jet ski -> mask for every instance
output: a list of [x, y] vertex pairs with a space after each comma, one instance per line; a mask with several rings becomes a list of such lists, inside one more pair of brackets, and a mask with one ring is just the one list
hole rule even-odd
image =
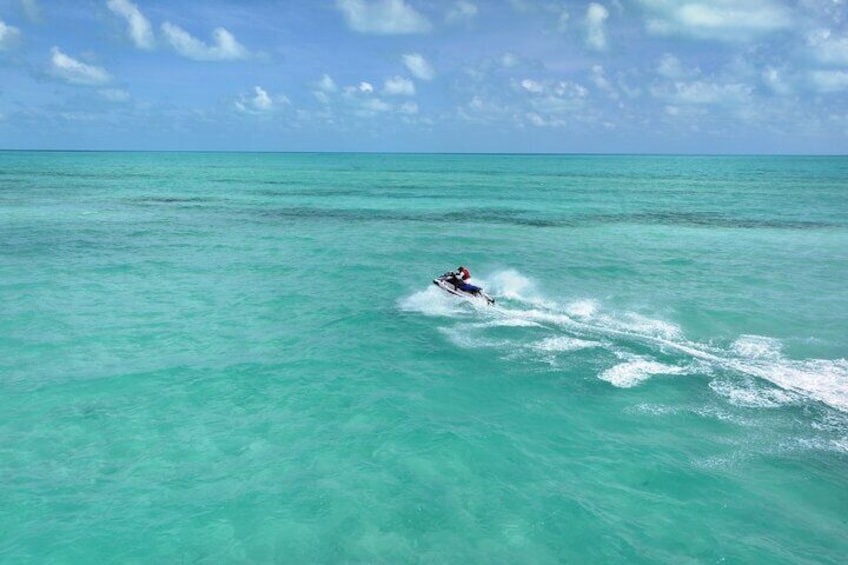
[[482, 300], [488, 305], [494, 305], [495, 301], [492, 297], [484, 292], [482, 288], [474, 285], [468, 284], [461, 280], [455, 272], [448, 272], [434, 279], [433, 283], [447, 292], [451, 294], [473, 300]]

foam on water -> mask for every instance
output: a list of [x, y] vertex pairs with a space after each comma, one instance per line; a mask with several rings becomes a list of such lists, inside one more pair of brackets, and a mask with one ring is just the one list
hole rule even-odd
[[466, 349], [491, 348], [506, 350], [510, 348], [511, 344], [510, 340], [486, 338], [473, 331], [476, 326], [469, 324], [460, 324], [455, 326], [439, 328], [439, 331], [443, 334], [453, 343], [459, 347]]
[[749, 359], [767, 359], [774, 360], [779, 359], [782, 347], [781, 342], [776, 339], [762, 336], [750, 335], [743, 335], [731, 344], [730, 351], [742, 358]]
[[434, 317], [443, 316], [452, 316], [467, 311], [467, 301], [462, 301], [450, 295], [433, 285], [424, 290], [415, 293], [400, 300], [399, 305], [402, 310], [410, 312], [415, 312]]
[[583, 349], [601, 346], [600, 342], [575, 338], [567, 336], [551, 336], [537, 342], [531, 343], [530, 348], [546, 352], [568, 352]]
[[[779, 400], [775, 401], [775, 393], [758, 391], [759, 399], [753, 401], [767, 404], [781, 400], [788, 402], [798, 394], [821, 402], [837, 409], [848, 412], [848, 361], [841, 359], [834, 360], [818, 359], [792, 360], [783, 356], [781, 342], [773, 338], [753, 335], [743, 335], [731, 344], [728, 353], [728, 358], [723, 361], [724, 366], [769, 382], [779, 387], [784, 393]], [[751, 391], [743, 391], [731, 396], [736, 399], [749, 396]]]
[[714, 380], [709, 383], [709, 388], [735, 405], [744, 407], [773, 408], [785, 405], [795, 401], [797, 397], [780, 389], [769, 387], [758, 386], [754, 383], [748, 382], [742, 384], [725, 380]]
[[516, 299], [535, 294], [534, 283], [528, 278], [522, 275], [518, 271], [512, 270], [505, 270], [494, 274], [487, 280], [480, 279], [480, 283], [487, 286], [493, 292], [506, 299]]
[[[534, 350], [555, 355], [593, 347], [603, 348], [621, 361], [597, 373], [598, 378], [620, 388], [634, 387], [657, 375], [711, 374], [716, 371], [756, 378], [763, 384], [754, 384], [744, 379], [713, 379], [710, 384], [712, 390], [736, 405], [765, 408], [790, 404], [802, 397], [848, 412], [848, 361], [820, 359], [791, 360], [783, 356], [781, 341], [767, 336], [742, 335], [726, 348], [688, 340], [680, 326], [672, 322], [629, 311], [606, 311], [597, 299], [585, 299], [562, 303], [543, 297], [532, 280], [514, 270], [506, 270], [480, 280], [498, 299], [498, 306], [469, 308], [467, 304], [433, 287], [401, 300], [402, 308], [432, 316], [454, 316], [461, 312], [484, 318], [475, 327], [479, 330], [498, 327], [539, 328], [551, 334], [541, 339], [520, 333], [508, 338], [490, 339], [481, 334], [467, 335], [469, 327], [457, 326], [446, 332], [453, 342], [464, 347], [502, 347], [506, 355], [519, 350]], [[661, 359], [670, 355], [678, 359], [674, 364]], [[648, 353], [633, 351], [648, 348]]]
[[502, 299], [519, 301], [525, 304], [532, 304], [541, 308], [554, 309], [558, 307], [556, 303], [545, 299], [538, 293], [535, 282], [531, 279], [514, 270], [505, 270], [496, 273], [487, 278], [480, 278], [477, 282]]
[[727, 365], [745, 373], [773, 383], [786, 391], [797, 393], [848, 413], [848, 361], [843, 359], [835, 360], [814, 359], [794, 360], [778, 357], [773, 360], [764, 361], [757, 358], [730, 361]]
[[599, 376], [600, 379], [622, 388], [630, 388], [655, 375], [675, 375], [684, 374], [688, 371], [684, 368], [658, 362], [648, 358], [641, 357], [637, 357], [625, 361], [610, 368], [602, 372]]
[[566, 310], [569, 315], [579, 318], [589, 318], [597, 312], [598, 308], [598, 303], [594, 300], [579, 300], [567, 305]]

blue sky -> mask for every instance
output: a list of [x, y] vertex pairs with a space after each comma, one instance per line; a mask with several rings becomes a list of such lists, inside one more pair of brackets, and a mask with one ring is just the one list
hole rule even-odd
[[0, 149], [114, 149], [324, 151], [730, 153], [848, 153], [848, 0], [539, 0], [210, 0], [191, 2], [148, 0], [0, 0]]

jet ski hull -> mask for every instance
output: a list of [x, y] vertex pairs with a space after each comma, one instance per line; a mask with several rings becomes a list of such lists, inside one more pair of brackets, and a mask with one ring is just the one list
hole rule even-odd
[[468, 299], [474, 301], [480, 301], [490, 305], [494, 305], [495, 301], [492, 297], [481, 290], [471, 291], [467, 291], [463, 290], [458, 286], [452, 283], [449, 277], [443, 275], [433, 280], [433, 283], [447, 292], [453, 295]]

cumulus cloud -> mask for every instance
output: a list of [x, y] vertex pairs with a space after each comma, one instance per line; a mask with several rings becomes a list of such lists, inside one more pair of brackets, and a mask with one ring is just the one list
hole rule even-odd
[[586, 26], [586, 43], [588, 47], [597, 50], [604, 50], [607, 46], [607, 38], [606, 21], [609, 16], [608, 10], [602, 5], [595, 3], [589, 3], [584, 21]]
[[335, 82], [328, 74], [324, 74], [320, 80], [315, 84], [319, 91], [326, 92], [334, 92], [338, 90], [338, 88]]
[[496, 101], [475, 94], [467, 103], [462, 105], [457, 108], [457, 113], [460, 118], [473, 123], [500, 123], [511, 118], [515, 113], [513, 108], [503, 105]]
[[149, 21], [141, 12], [136, 5], [129, 0], [109, 0], [106, 5], [112, 12], [126, 20], [128, 25], [128, 30], [130, 37], [135, 45], [141, 49], [151, 49], [155, 46], [155, 41], [152, 27]]
[[377, 114], [391, 111], [393, 106], [377, 98], [369, 98], [358, 105], [354, 113], [362, 117], [371, 117]]
[[255, 86], [253, 95], [242, 95], [235, 103], [236, 109], [244, 113], [257, 114], [269, 112], [275, 109], [278, 104], [286, 104], [289, 102], [288, 98], [282, 95], [272, 98], [266, 90], [259, 86]]
[[830, 70], [820, 70], [811, 72], [811, 78], [814, 88], [820, 92], [827, 93], [839, 92], [848, 90], [848, 72], [844, 71]]
[[396, 76], [386, 80], [384, 85], [383, 94], [389, 96], [415, 96], [415, 87], [412, 81], [408, 79], [398, 76]]
[[498, 61], [500, 65], [504, 68], [512, 68], [516, 67], [521, 64], [521, 60], [515, 53], [508, 52], [501, 55]]
[[220, 27], [213, 31], [214, 44], [210, 46], [194, 37], [178, 26], [169, 22], [164, 22], [161, 27], [163, 33], [166, 40], [178, 54], [190, 59], [201, 61], [219, 61], [245, 59], [250, 56], [249, 51], [235, 39], [231, 33], [225, 29]]
[[591, 79], [597, 89], [605, 92], [613, 99], [618, 99], [620, 96], [607, 77], [604, 68], [600, 65], [593, 65], [591, 69]]
[[404, 54], [402, 59], [405, 66], [412, 75], [420, 80], [432, 80], [435, 76], [435, 72], [433, 68], [423, 56], [417, 53]]
[[569, 119], [574, 117], [585, 108], [589, 93], [587, 89], [579, 84], [567, 81], [539, 81], [531, 79], [524, 79], [515, 84], [516, 89], [528, 95], [529, 110], [524, 115], [531, 124], [540, 127], [561, 127], [566, 125]]
[[312, 92], [313, 96], [320, 102], [325, 105], [329, 104], [331, 100], [330, 95], [338, 91], [338, 88], [335, 82], [328, 74], [324, 74], [319, 81], [314, 83], [314, 89]]
[[560, 98], [586, 98], [588, 91], [582, 85], [568, 81], [552, 81], [548, 80], [542, 81], [538, 81], [530, 79], [524, 79], [519, 83], [521, 88], [529, 93]]
[[764, 84], [774, 93], [780, 95], [786, 95], [791, 93], [792, 89], [786, 80], [784, 70], [769, 66], [762, 71], [761, 76]]
[[541, 94], [544, 90], [544, 85], [537, 81], [530, 79], [525, 79], [520, 82], [521, 87], [524, 91], [535, 94]]
[[372, 84], [365, 82], [361, 82], [358, 86], [350, 87], [343, 89], [342, 97], [345, 104], [353, 115], [368, 118], [391, 111], [393, 106], [374, 96], [374, 90]]
[[21, 39], [22, 35], [19, 29], [13, 26], [6, 24], [0, 19], [0, 51], [12, 49], [17, 46]]
[[22, 37], [21, 31], [17, 28], [6, 24], [0, 19], [0, 51], [9, 50], [17, 47]]
[[397, 76], [387, 79], [379, 93], [373, 84], [364, 80], [355, 85], [339, 87], [328, 75], [323, 75], [322, 79], [314, 84], [313, 94], [324, 107], [322, 115], [325, 119], [331, 115], [333, 120], [347, 117], [371, 119], [379, 116], [394, 115], [406, 119], [419, 113], [418, 104], [412, 101], [392, 102], [392, 98], [411, 96], [415, 94], [414, 82], [406, 78]]
[[403, 0], [377, 0], [373, 1], [359, 0], [336, 0], [336, 6], [342, 13], [349, 27], [356, 32], [388, 35], [426, 33], [432, 29], [429, 20], [410, 6]]
[[255, 86], [255, 96], [251, 101], [254, 107], [261, 110], [266, 110], [270, 109], [273, 105], [273, 103], [267, 92], [259, 86]]
[[646, 29], [650, 33], [660, 35], [675, 35], [722, 41], [745, 41], [761, 35], [781, 30], [790, 27], [792, 20], [789, 11], [785, 6], [775, 0], [713, 0], [709, 2], [700, 2], [688, 0], [637, 0], [647, 11]]
[[448, 11], [446, 17], [446, 21], [449, 23], [458, 23], [467, 22], [473, 19], [478, 14], [478, 9], [476, 5], [466, 0], [457, 0]]
[[812, 48], [818, 60], [825, 63], [848, 65], [848, 36], [838, 36], [828, 29], [819, 29], [809, 34], [807, 38], [808, 45]]
[[72, 58], [64, 53], [57, 47], [53, 47], [51, 51], [51, 71], [53, 75], [71, 84], [98, 86], [108, 83], [111, 79], [109, 73], [101, 67], [86, 64]]
[[670, 54], [664, 54], [659, 61], [656, 70], [659, 75], [667, 79], [678, 80], [691, 78], [700, 74], [700, 69], [696, 67], [692, 68], [684, 66], [678, 58]]
[[414, 102], [407, 102], [403, 104], [398, 108], [400, 113], [408, 115], [414, 115], [419, 113], [419, 109], [418, 105]]
[[753, 94], [753, 88], [749, 85], [737, 82], [731, 83], [722, 83], [705, 80], [697, 80], [688, 82], [678, 81], [662, 87], [653, 89], [654, 96], [677, 106], [693, 105], [736, 105], [750, 102]]

